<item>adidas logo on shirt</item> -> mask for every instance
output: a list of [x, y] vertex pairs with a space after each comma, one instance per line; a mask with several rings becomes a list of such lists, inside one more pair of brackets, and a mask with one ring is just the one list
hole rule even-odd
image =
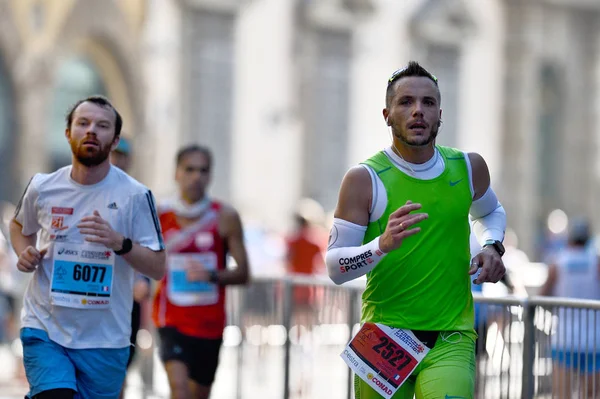
[[110, 209], [118, 209], [118, 207], [116, 203], [117, 202], [113, 202], [111, 203], [107, 206], [109, 210]]

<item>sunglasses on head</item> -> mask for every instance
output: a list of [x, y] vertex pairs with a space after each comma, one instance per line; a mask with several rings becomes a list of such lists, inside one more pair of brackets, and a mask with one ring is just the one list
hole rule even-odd
[[[401, 75], [405, 70], [406, 72], [407, 67], [403, 67], [403, 68], [397, 70], [389, 77], [387, 85], [389, 86], [397, 80]], [[436, 76], [432, 74], [431, 75], [431, 76], [436, 84], [438, 83], [438, 80]]]

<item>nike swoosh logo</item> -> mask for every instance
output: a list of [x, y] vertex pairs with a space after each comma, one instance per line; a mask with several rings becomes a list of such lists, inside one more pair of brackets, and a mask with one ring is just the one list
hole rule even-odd
[[460, 396], [450, 396], [446, 394], [445, 397], [445, 399], [466, 399], [466, 397]]
[[[454, 186], [461, 182], [464, 179], [462, 179], [455, 181], [451, 181], [449, 182], [450, 186]], [[453, 397], [449, 397], [449, 399], [455, 398]], [[456, 398], [458, 398], [457, 396]]]

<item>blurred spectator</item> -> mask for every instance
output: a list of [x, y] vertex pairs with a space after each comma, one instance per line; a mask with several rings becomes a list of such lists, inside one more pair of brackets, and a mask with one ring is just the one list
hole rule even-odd
[[[319, 226], [310, 222], [306, 214], [302, 215], [301, 211], [294, 215], [295, 229], [287, 240], [287, 273], [308, 276], [313, 276], [317, 274], [324, 274], [326, 270], [323, 255], [324, 245], [318, 245], [326, 240], [320, 240], [320, 230]], [[296, 338], [298, 342], [309, 334], [305, 335], [303, 330], [307, 331], [315, 322], [318, 306], [317, 301], [323, 294], [322, 288], [309, 285], [294, 284], [292, 294], [292, 324], [296, 326]], [[302, 397], [310, 390], [310, 379], [303, 368], [299, 375], [299, 380], [297, 388], [297, 396]]]
[[[136, 271], [133, 292], [133, 304], [131, 318], [131, 330], [130, 343], [131, 341], [130, 353], [127, 365], [128, 368], [134, 360], [136, 351], [137, 335], [142, 325], [142, 302], [146, 301], [150, 296], [150, 280]], [[111, 153], [110, 158], [111, 164], [128, 173], [131, 165], [131, 147], [130, 143], [125, 137], [121, 136], [118, 145]], [[124, 398], [124, 388], [120, 397]]]
[[15, 302], [15, 298], [10, 289], [10, 284], [12, 280], [11, 271], [11, 261], [9, 244], [0, 230], [0, 281], [2, 282], [0, 285], [0, 344], [6, 344], [11, 342], [15, 338], [17, 329], [16, 323]]
[[307, 219], [297, 213], [294, 217], [295, 221], [295, 230], [287, 241], [287, 270], [291, 273], [305, 274], [310, 275], [324, 272], [323, 247], [319, 244], [313, 228]]
[[[579, 384], [579, 391], [582, 392], [587, 383], [589, 398], [597, 398], [600, 394], [600, 387], [593, 389], [600, 375], [600, 320], [595, 311], [559, 308], [557, 329], [552, 341], [553, 374], [554, 392], [559, 392], [559, 398], [570, 398], [574, 396], [575, 385]], [[569, 225], [567, 246], [556, 253], [555, 260], [549, 267], [547, 280], [541, 289], [540, 294], [571, 298], [600, 300], [600, 265], [595, 249], [589, 245], [591, 234], [589, 222], [584, 219], [575, 219]], [[575, 372], [581, 378], [574, 378]]]
[[19, 273], [16, 268], [17, 258], [10, 244], [8, 230], [8, 222], [12, 217], [15, 208], [13, 204], [6, 202], [0, 202], [0, 343], [9, 343], [18, 336], [18, 315], [17, 311], [20, 307], [21, 297], [24, 291], [28, 276], [23, 277], [23, 273]]
[[[323, 273], [325, 269], [322, 250], [324, 249], [316, 242], [312, 227], [306, 218], [298, 214], [294, 216], [296, 226], [295, 230], [287, 240], [287, 271], [292, 274], [313, 275]], [[302, 286], [295, 286], [293, 292], [294, 311], [310, 311], [315, 300], [315, 291], [314, 287]]]
[[110, 160], [113, 165], [117, 167], [126, 172], [128, 172], [131, 165], [131, 146], [129, 140], [122, 136], [117, 146], [111, 153]]

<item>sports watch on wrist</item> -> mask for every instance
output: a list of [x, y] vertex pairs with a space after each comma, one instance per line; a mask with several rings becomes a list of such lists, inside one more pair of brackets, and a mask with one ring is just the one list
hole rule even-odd
[[501, 257], [505, 254], [505, 249], [501, 241], [495, 240], [493, 240], [489, 239], [491, 240], [486, 240], [486, 241], [483, 246], [483, 248], [487, 247], [488, 246], [492, 246], [498, 253]]
[[122, 244], [122, 248], [119, 250], [114, 251], [116, 255], [121, 255], [119, 256], [126, 254], [132, 250], [133, 246], [131, 239], [125, 237], [123, 240]]
[[219, 283], [218, 282], [218, 271], [216, 270], [211, 270], [209, 273], [209, 282], [215, 284]]

